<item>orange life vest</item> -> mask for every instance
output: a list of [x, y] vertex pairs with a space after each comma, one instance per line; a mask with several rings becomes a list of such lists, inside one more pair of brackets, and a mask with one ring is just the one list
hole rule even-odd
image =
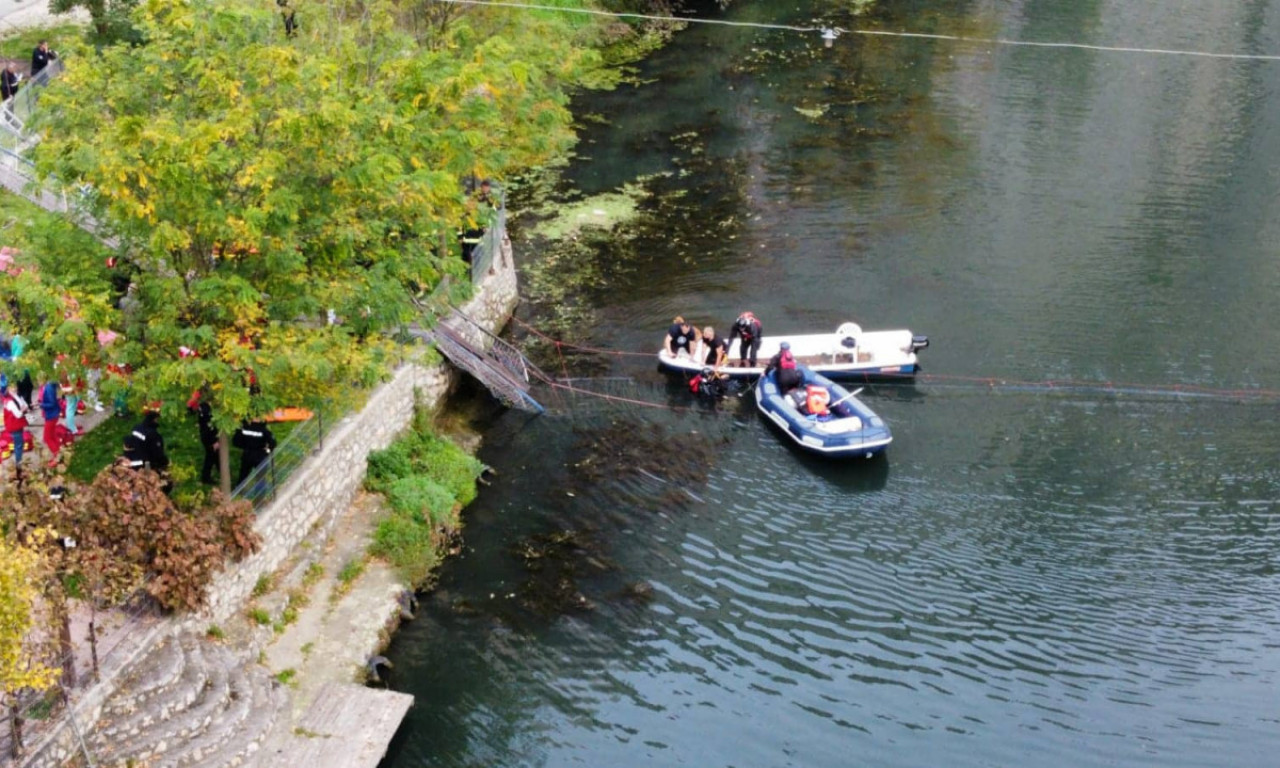
[[820, 386], [810, 385], [806, 387], [806, 407], [810, 414], [819, 415], [823, 415], [828, 412], [829, 394], [826, 388]]

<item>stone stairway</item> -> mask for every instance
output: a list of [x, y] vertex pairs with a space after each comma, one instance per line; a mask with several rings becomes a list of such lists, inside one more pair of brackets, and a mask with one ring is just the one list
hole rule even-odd
[[167, 638], [132, 670], [106, 707], [87, 740], [97, 765], [157, 768], [229, 768], [250, 765], [261, 744], [281, 716], [288, 717], [288, 694], [266, 669], [235, 650], [192, 634]]

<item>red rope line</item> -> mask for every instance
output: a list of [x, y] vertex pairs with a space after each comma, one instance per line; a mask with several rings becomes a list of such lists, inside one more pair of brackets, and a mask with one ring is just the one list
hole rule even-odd
[[532, 326], [513, 316], [512, 321], [529, 332], [545, 341], [555, 344], [558, 349], [562, 346], [571, 350], [599, 354], [619, 356], [630, 356], [653, 357], [655, 353], [641, 352], [633, 352], [617, 350], [611, 350], [581, 345], [577, 345], [555, 339]]
[[[1228, 398], [1265, 398], [1280, 399], [1280, 389], [1266, 389], [1220, 388], [1179, 383], [1160, 385], [1107, 381], [1098, 381], [1067, 379], [1047, 379], [1040, 381], [994, 377], [939, 374], [884, 373], [876, 372], [875, 378], [883, 380], [899, 379], [925, 383], [932, 382], [960, 382], [984, 385], [990, 388], [1002, 386], [1040, 387], [1052, 390], [1060, 390], [1064, 388], [1139, 389], [1156, 393], [1165, 392], [1173, 394], [1189, 393]], [[513, 318], [513, 322], [530, 333], [554, 345], [560, 360], [565, 379], [569, 378], [564, 350], [606, 355], [653, 358], [656, 353], [611, 350], [566, 342], [554, 338], [518, 318]], [[581, 391], [569, 386], [571, 391]]]

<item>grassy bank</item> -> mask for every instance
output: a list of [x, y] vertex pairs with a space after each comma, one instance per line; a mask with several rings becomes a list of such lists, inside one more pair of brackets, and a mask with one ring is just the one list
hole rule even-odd
[[369, 554], [393, 564], [409, 584], [419, 588], [427, 582], [459, 528], [461, 509], [475, 499], [477, 480], [484, 468], [483, 464], [450, 441], [435, 434], [430, 427], [428, 413], [419, 406], [411, 430], [384, 450], [370, 452], [365, 486], [368, 490], [381, 494], [386, 498], [385, 513], [376, 523]]

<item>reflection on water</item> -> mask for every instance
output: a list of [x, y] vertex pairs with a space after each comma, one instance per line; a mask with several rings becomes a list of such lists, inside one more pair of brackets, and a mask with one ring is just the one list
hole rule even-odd
[[[887, 461], [828, 463], [798, 454], [757, 418], [750, 398], [732, 398], [716, 410], [672, 411], [568, 397], [552, 417], [496, 416], [482, 457], [501, 473], [468, 513], [467, 554], [447, 566], [421, 617], [394, 640], [395, 685], [419, 697], [389, 765], [1045, 765], [1270, 766], [1280, 745], [1280, 626], [1274, 404], [1067, 392], [1040, 393], [922, 384], [872, 388], [865, 395], [895, 431]], [[1279, 65], [844, 38], [833, 49], [787, 34], [696, 27], [646, 65], [651, 84], [584, 99], [583, 110], [610, 116], [610, 125], [589, 129], [571, 180], [589, 194], [651, 174], [655, 201], [636, 227], [586, 250], [611, 279], [579, 298], [596, 324], [582, 328], [601, 347], [647, 352], [675, 313], [721, 326], [751, 307], [771, 332], [834, 328], [843, 320], [930, 334], [925, 369], [940, 375], [1277, 388], [1280, 261], [1274, 258]], [[853, 23], [994, 36], [1269, 53], [1280, 51], [1280, 22], [1267, 4], [1140, 3], [1129, 0], [1029, 0], [1025, 2], [885, 2], [865, 21], [843, 17], [836, 4], [741, 4], [729, 14], [751, 20]], [[600, 357], [588, 368], [636, 379], [605, 390], [666, 405], [693, 406], [679, 382], [666, 382], [647, 359]], [[530, 587], [561, 602], [530, 602]]]

